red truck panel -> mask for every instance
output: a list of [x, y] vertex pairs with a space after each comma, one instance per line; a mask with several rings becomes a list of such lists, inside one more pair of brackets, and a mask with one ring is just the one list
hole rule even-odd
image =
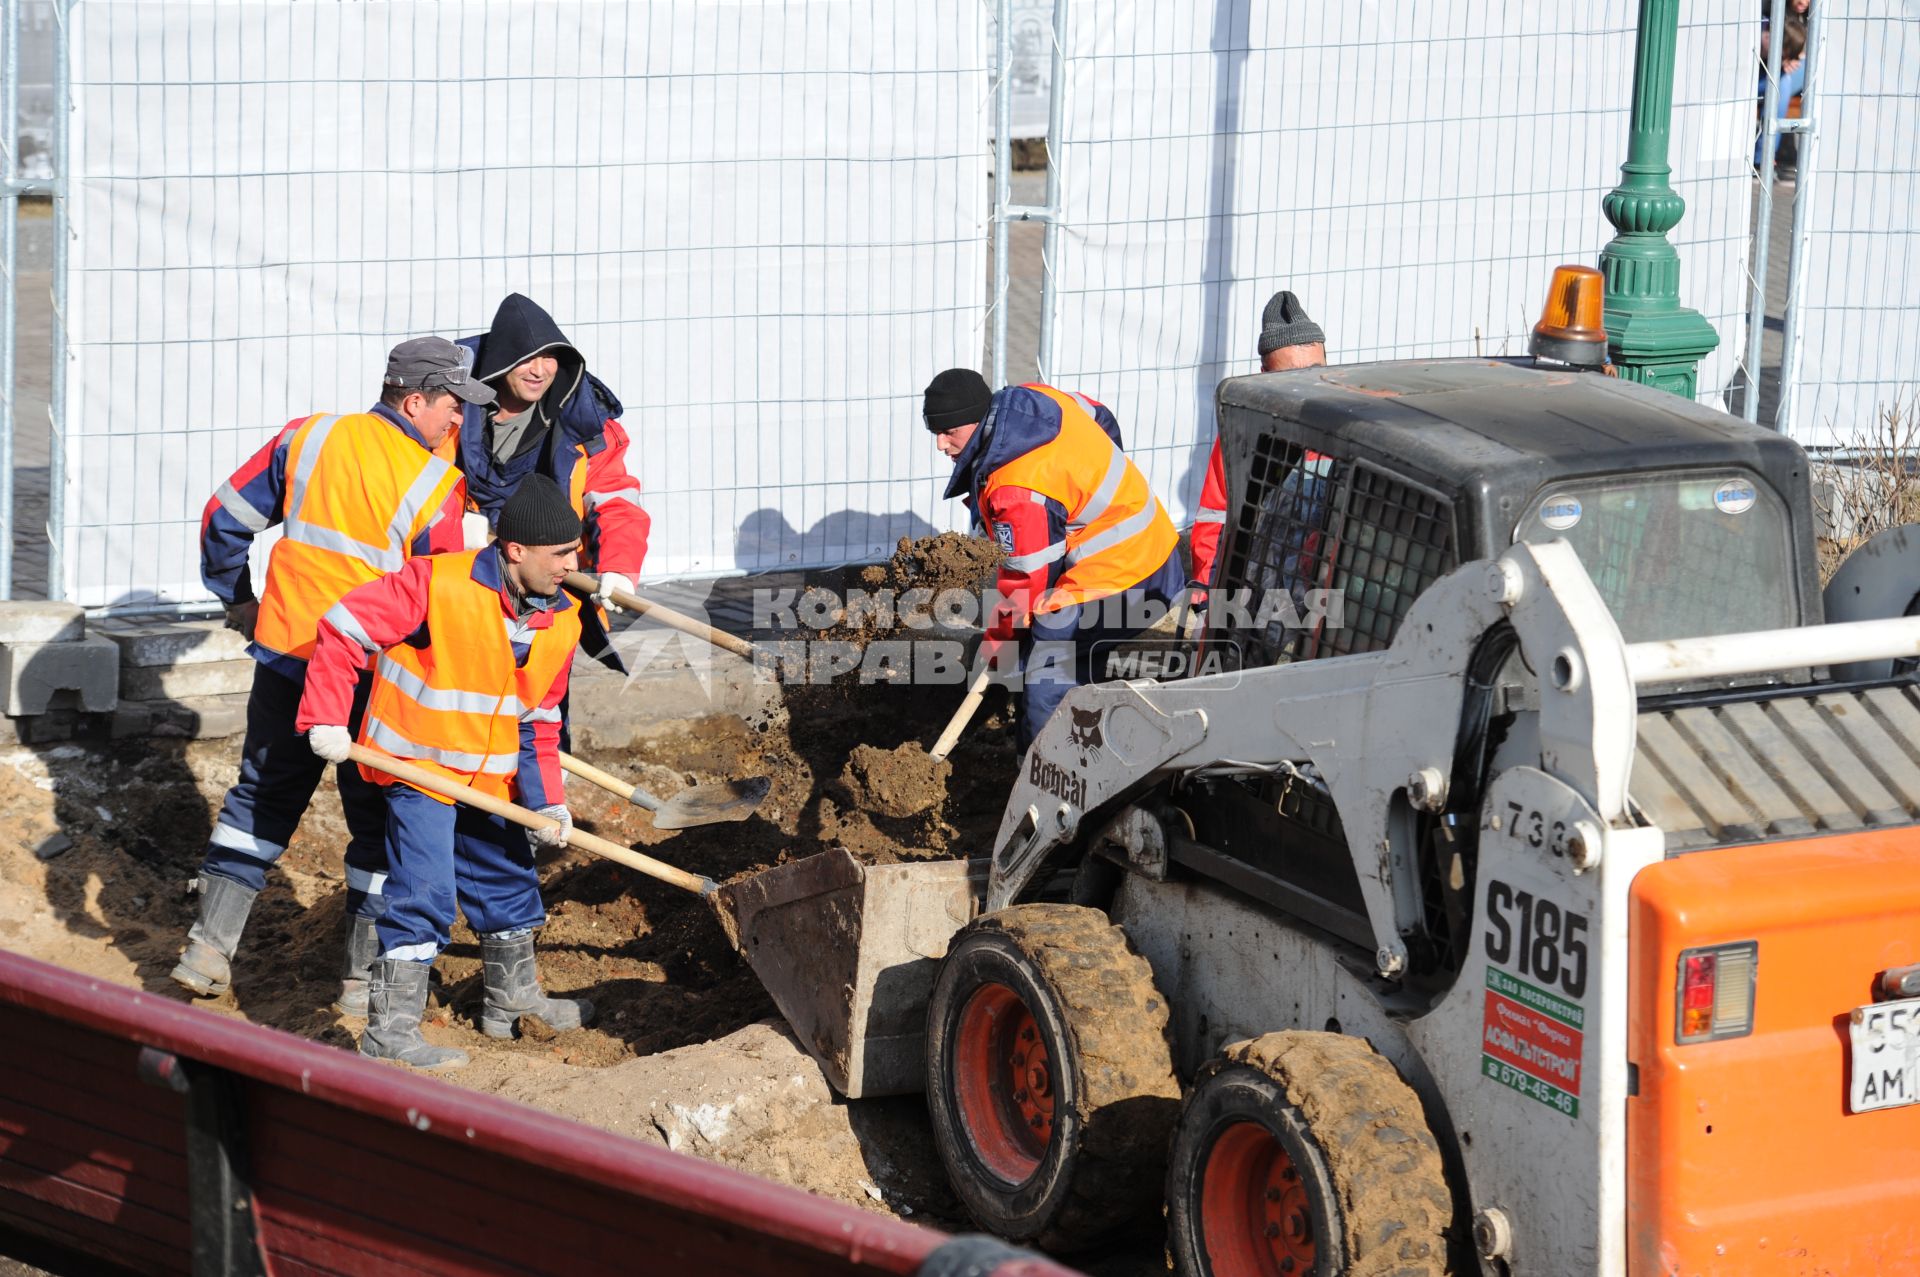
[[[948, 1237], [345, 1052], [0, 952], [0, 1218], [0, 1226], [141, 1272], [187, 1272], [191, 1265], [193, 1211], [187, 1186], [188, 1096], [140, 1079], [142, 1047], [179, 1057], [191, 1078], [222, 1070], [244, 1133], [239, 1138], [260, 1244], [273, 1274], [585, 1274], [913, 1275]], [[1035, 1258], [1003, 1262], [997, 1277], [1071, 1277], [1071, 1270]]]

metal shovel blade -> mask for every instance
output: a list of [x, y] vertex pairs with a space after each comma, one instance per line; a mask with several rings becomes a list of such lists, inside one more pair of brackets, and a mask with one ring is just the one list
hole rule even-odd
[[659, 829], [674, 829], [744, 820], [758, 808], [770, 792], [771, 780], [765, 776], [744, 779], [695, 784], [651, 808], [654, 826]]
[[722, 924], [803, 1044], [822, 1066], [832, 1087], [849, 1098], [912, 1093], [923, 1087], [926, 1009], [936, 971], [952, 936], [976, 914], [985, 890], [988, 862], [959, 859], [867, 867], [840, 848], [724, 884], [712, 900]]

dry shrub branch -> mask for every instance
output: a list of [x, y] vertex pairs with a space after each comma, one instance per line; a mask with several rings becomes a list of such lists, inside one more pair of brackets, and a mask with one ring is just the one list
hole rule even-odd
[[1916, 455], [1920, 455], [1920, 393], [1905, 400], [1881, 405], [1873, 423], [1843, 438], [1833, 460], [1818, 466], [1814, 492], [1819, 514], [1832, 535], [1821, 541], [1821, 576], [1824, 584], [1851, 549], [1887, 528], [1920, 521], [1920, 485], [1915, 482]]

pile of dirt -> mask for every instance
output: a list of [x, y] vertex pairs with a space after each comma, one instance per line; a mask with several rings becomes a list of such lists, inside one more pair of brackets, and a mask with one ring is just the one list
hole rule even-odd
[[868, 587], [886, 587], [900, 590], [923, 588], [937, 592], [948, 589], [979, 590], [990, 586], [993, 574], [1005, 553], [994, 540], [949, 532], [922, 539], [900, 538], [891, 561], [884, 565], [871, 565], [861, 570], [860, 579]]
[[908, 742], [890, 751], [864, 744], [855, 748], [839, 781], [858, 808], [898, 818], [915, 815], [945, 801], [953, 766], [945, 760], [935, 761], [918, 742]]
[[[749, 821], [673, 832], [657, 831], [641, 808], [574, 780], [567, 797], [580, 827], [720, 882], [838, 846], [872, 863], [988, 854], [1017, 761], [1004, 694], [995, 692], [947, 763], [934, 764], [923, 751], [960, 702], [965, 686], [862, 682], [851, 674], [831, 684], [787, 687], [787, 712], [757, 726], [727, 714], [674, 725], [623, 751], [598, 751], [589, 760], [666, 798], [693, 781], [769, 777], [770, 795]], [[97, 741], [0, 753], [0, 945], [165, 997], [186, 998], [168, 977], [197, 907], [186, 886], [200, 862], [223, 792], [236, 779], [239, 741]], [[582, 1030], [498, 1042], [478, 1032], [481, 970], [477, 940], [462, 922], [437, 965], [427, 1037], [471, 1052], [474, 1062], [449, 1080], [569, 1112], [593, 1122], [595, 1085], [581, 1075], [723, 1038], [778, 1014], [701, 899], [608, 862], [569, 850], [542, 856], [539, 868], [550, 919], [540, 938], [541, 974], [551, 993], [591, 997], [597, 1022]], [[233, 990], [200, 1006], [352, 1050], [359, 1026], [332, 1014], [345, 928], [344, 820], [329, 776], [257, 901], [239, 953]], [[903, 543], [880, 579], [903, 588], [977, 588], [998, 556], [991, 543], [951, 536]], [[739, 1163], [876, 1210], [910, 1205], [878, 1171], [790, 1164], [772, 1136]], [[941, 1183], [921, 1125], [883, 1158], [911, 1182]], [[941, 1219], [937, 1193], [920, 1201]]]

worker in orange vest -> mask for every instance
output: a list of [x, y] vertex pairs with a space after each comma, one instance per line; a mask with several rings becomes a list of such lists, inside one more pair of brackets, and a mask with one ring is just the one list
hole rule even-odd
[[[560, 586], [576, 565], [582, 526], [564, 491], [546, 475], [525, 476], [497, 515], [495, 542], [485, 548], [423, 559], [346, 595], [324, 616], [297, 722], [315, 755], [339, 764], [349, 757], [354, 679], [371, 664], [372, 688], [359, 734], [362, 744], [495, 796], [512, 799], [559, 822], [532, 834], [534, 843], [557, 848], [571, 826], [559, 768], [560, 710], [581, 628], [581, 607]], [[420, 1032], [431, 964], [449, 941], [457, 901], [480, 940], [486, 990], [480, 1025], [489, 1036], [511, 1038], [520, 1017], [532, 1014], [556, 1030], [576, 1029], [591, 1018], [589, 1002], [545, 997], [535, 966], [534, 934], [545, 922], [533, 852], [521, 826], [409, 785], [375, 769], [361, 768], [367, 779], [387, 786], [387, 907], [377, 922], [378, 959], [372, 967], [368, 1021], [360, 1053], [431, 1069], [463, 1066], [466, 1053], [427, 1044]]]
[[[466, 404], [490, 402], [494, 393], [473, 376], [464, 352], [443, 338], [402, 341], [389, 355], [379, 402], [365, 413], [312, 415], [292, 421], [221, 486], [204, 508], [201, 539], [203, 581], [226, 606], [229, 626], [247, 635], [255, 664], [238, 782], [226, 794], [198, 875], [199, 915], [171, 978], [200, 996], [218, 996], [230, 986], [232, 958], [267, 870], [285, 850], [324, 771], [293, 726], [321, 616], [342, 594], [400, 568], [412, 556], [460, 548], [464, 496], [458, 470], [432, 453], [450, 434]], [[378, 789], [344, 767], [337, 774], [350, 837], [345, 859], [350, 919], [340, 1012], [365, 1014], [365, 974], [386, 871], [384, 802]], [[255, 536], [278, 524], [283, 530], [269, 557], [263, 594], [255, 601], [247, 562]], [[354, 716], [365, 701], [365, 682], [352, 695]]]
[[[1257, 347], [1263, 374], [1325, 365], [1325, 333], [1306, 313], [1293, 292], [1280, 291], [1271, 298], [1264, 309]], [[1215, 436], [1191, 534], [1192, 568], [1189, 590], [1202, 592], [1209, 588], [1218, 551], [1219, 540], [1227, 514], [1228, 495], [1220, 440]]]
[[1104, 677], [1094, 659], [1151, 623], [1142, 605], [1168, 603], [1181, 589], [1177, 531], [1140, 470], [1123, 454], [1117, 420], [1107, 408], [1081, 395], [1034, 383], [991, 392], [979, 372], [952, 368], [936, 376], [923, 394], [923, 423], [955, 466], [944, 495], [964, 499], [978, 528], [992, 532], [1004, 554], [996, 582], [1001, 602], [987, 621], [987, 639], [998, 645], [1017, 638], [1022, 670], [1022, 709], [1016, 739], [1024, 751], [1071, 688]]

